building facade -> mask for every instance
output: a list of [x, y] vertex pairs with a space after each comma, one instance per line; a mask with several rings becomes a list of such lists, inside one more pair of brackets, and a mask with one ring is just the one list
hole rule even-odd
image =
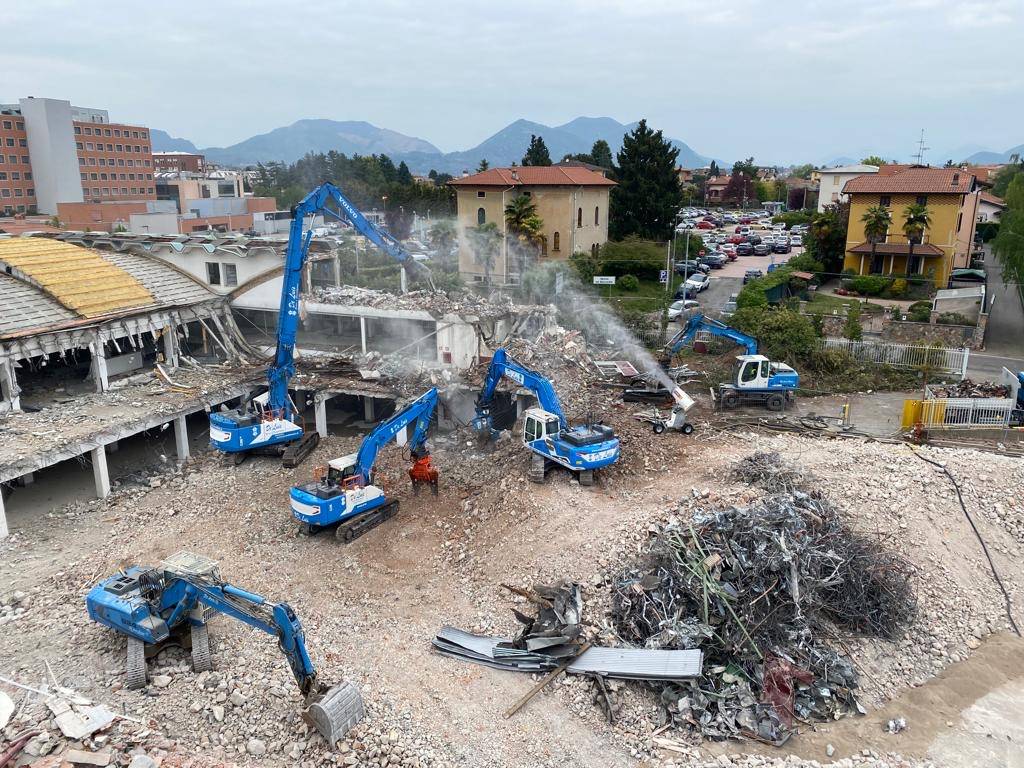
[[847, 182], [858, 176], [880, 172], [878, 166], [863, 164], [851, 165], [820, 169], [815, 172], [818, 178], [819, 192], [817, 206], [817, 212], [823, 212], [826, 205], [834, 204], [848, 201], [842, 190]]
[[205, 156], [201, 154], [178, 151], [159, 151], [153, 153], [154, 171], [159, 172], [185, 172], [202, 173], [206, 171], [206, 165]]
[[[105, 110], [77, 107], [64, 100], [28, 97], [15, 104], [0, 105], [0, 141], [3, 145], [3, 161], [0, 168], [9, 178], [0, 180], [0, 212], [57, 214], [59, 203], [100, 202], [155, 199], [154, 171], [149, 132], [145, 127], [110, 122], [109, 115]], [[14, 181], [33, 183], [13, 186]], [[7, 188], [11, 196], [3, 194]]]
[[[539, 259], [566, 259], [576, 252], [594, 252], [608, 240], [609, 191], [616, 183], [587, 168], [559, 166], [525, 166], [510, 168], [496, 168], [448, 182], [456, 190], [459, 236], [459, 271], [470, 282], [481, 282], [486, 279], [503, 284], [516, 283], [529, 264], [524, 262], [523, 250], [507, 228], [504, 212], [507, 205], [518, 196], [526, 195], [534, 202], [537, 214], [543, 222]], [[493, 253], [479, 254], [473, 231], [491, 222], [496, 226], [499, 237]]]
[[[980, 197], [974, 175], [956, 168], [936, 168], [913, 166], [894, 173], [878, 173], [859, 176], [847, 181], [842, 192], [849, 196], [850, 208], [844, 269], [859, 275], [930, 276], [937, 287], [946, 287], [952, 269], [969, 265]], [[885, 238], [872, 246], [866, 236], [862, 219], [868, 208], [880, 204], [891, 211], [892, 222]], [[925, 205], [931, 221], [919, 243], [911, 244], [903, 231], [906, 207], [914, 203]]]

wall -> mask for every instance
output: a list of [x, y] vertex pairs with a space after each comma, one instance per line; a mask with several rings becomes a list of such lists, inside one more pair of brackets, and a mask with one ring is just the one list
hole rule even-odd
[[7, 215], [18, 213], [34, 213], [37, 209], [34, 180], [27, 145], [27, 135], [24, 118], [21, 114], [0, 114], [0, 214]]
[[95, 201], [155, 199], [156, 195], [149, 132], [145, 127], [86, 120], [76, 120], [73, 127], [80, 178], [84, 198]]
[[26, 128], [28, 149], [18, 153], [30, 156], [37, 207], [41, 213], [57, 214], [59, 202], [79, 202], [83, 200], [83, 195], [72, 121], [72, 109], [69, 101], [27, 98], [19, 101]]
[[[170, 244], [154, 244], [148, 254], [165, 261], [186, 272], [218, 293], [226, 294], [256, 277], [282, 265], [284, 259], [281, 254], [264, 249], [260, 249], [243, 257], [231, 252], [214, 247], [212, 254], [208, 248], [213, 246], [195, 245], [186, 245], [183, 251], [179, 252], [173, 249]], [[206, 265], [207, 261], [221, 264], [221, 286], [210, 285]], [[236, 274], [236, 285], [224, 285], [224, 264], [234, 265]], [[280, 292], [280, 278], [275, 281]]]
[[132, 213], [129, 218], [129, 232], [136, 234], [180, 234], [178, 224], [178, 213], [146, 213], [138, 214]]
[[[907, 344], [924, 345], [936, 344], [951, 347], [965, 347], [975, 350], [983, 348], [984, 338], [988, 317], [987, 313], [980, 315], [978, 326], [955, 326], [903, 321], [887, 312], [879, 316], [872, 314], [861, 314], [861, 322], [867, 332], [869, 324], [873, 332], [882, 340]], [[822, 319], [822, 327], [825, 336], [840, 338], [843, 334], [845, 322], [845, 312], [838, 315], [824, 315]], [[805, 309], [805, 303], [801, 303], [801, 312]]]
[[848, 180], [875, 172], [868, 171], [844, 173], [831, 173], [826, 169], [822, 169], [819, 173], [819, 182], [817, 212], [823, 212], [826, 205], [830, 205], [845, 200], [847, 196], [842, 194], [842, 190]]

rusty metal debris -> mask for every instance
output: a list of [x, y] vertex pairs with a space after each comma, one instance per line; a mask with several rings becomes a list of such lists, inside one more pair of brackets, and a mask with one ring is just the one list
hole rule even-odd
[[647, 648], [670, 649], [703, 648], [707, 664], [700, 680], [657, 685], [662, 703], [672, 721], [714, 739], [744, 736], [776, 744], [786, 741], [796, 721], [832, 719], [861, 710], [856, 698], [857, 674], [851, 661], [827, 642], [839, 631], [894, 638], [911, 621], [916, 607], [907, 563], [873, 538], [854, 533], [843, 523], [827, 500], [808, 487], [809, 480], [773, 454], [753, 454], [733, 468], [737, 475], [773, 493], [750, 506], [698, 511], [690, 523], [674, 521], [658, 531], [642, 559], [622, 573], [613, 586], [612, 617], [617, 634], [627, 643]]
[[937, 398], [1009, 398], [1009, 387], [992, 382], [975, 382], [968, 378], [958, 382], [930, 386], [929, 388], [933, 396]]

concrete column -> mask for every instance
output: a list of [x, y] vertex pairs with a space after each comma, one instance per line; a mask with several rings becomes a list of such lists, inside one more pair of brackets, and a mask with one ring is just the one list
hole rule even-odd
[[341, 270], [340, 255], [336, 254], [333, 261], [334, 266], [334, 270], [335, 286], [340, 288], [342, 285]]
[[178, 459], [180, 463], [184, 463], [189, 459], [190, 453], [189, 439], [188, 435], [186, 417], [183, 415], [174, 419], [175, 442]]
[[5, 510], [2, 493], [0, 493], [0, 540], [5, 539], [9, 534], [9, 529], [7, 523]]
[[11, 402], [11, 410], [20, 410], [20, 391], [17, 384], [13, 361], [6, 359], [0, 367], [0, 399]]
[[106, 361], [104, 347], [103, 343], [98, 338], [89, 346], [93, 356], [93, 373], [97, 392], [103, 392], [107, 391], [109, 386]]
[[374, 413], [374, 399], [369, 396], [364, 396], [363, 400], [364, 404], [364, 421], [371, 423], [375, 420]]
[[177, 353], [177, 346], [176, 329], [174, 325], [169, 325], [164, 328], [163, 339], [164, 360], [166, 365], [172, 368], [176, 368], [178, 364]]
[[365, 316], [360, 316], [359, 321], [360, 319], [361, 348], [363, 354], [366, 354], [367, 350], [367, 324]]
[[328, 398], [319, 396], [314, 397], [315, 409], [315, 422], [316, 430], [321, 438], [326, 438], [328, 434], [326, 412], [326, 403]]
[[34, 473], [27, 473], [19, 478], [20, 483], [23, 487], [28, 486], [34, 483]]
[[106, 453], [103, 446], [90, 450], [93, 468], [96, 492], [97, 497], [102, 499], [107, 497], [110, 492], [110, 484]]

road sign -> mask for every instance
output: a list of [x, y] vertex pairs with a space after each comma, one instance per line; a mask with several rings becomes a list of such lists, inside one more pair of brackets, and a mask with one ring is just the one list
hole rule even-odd
[[614, 285], [616, 282], [616, 276], [593, 276], [593, 284], [598, 285]]
[[659, 282], [662, 284], [668, 284], [668, 270], [661, 270], [660, 273]]

